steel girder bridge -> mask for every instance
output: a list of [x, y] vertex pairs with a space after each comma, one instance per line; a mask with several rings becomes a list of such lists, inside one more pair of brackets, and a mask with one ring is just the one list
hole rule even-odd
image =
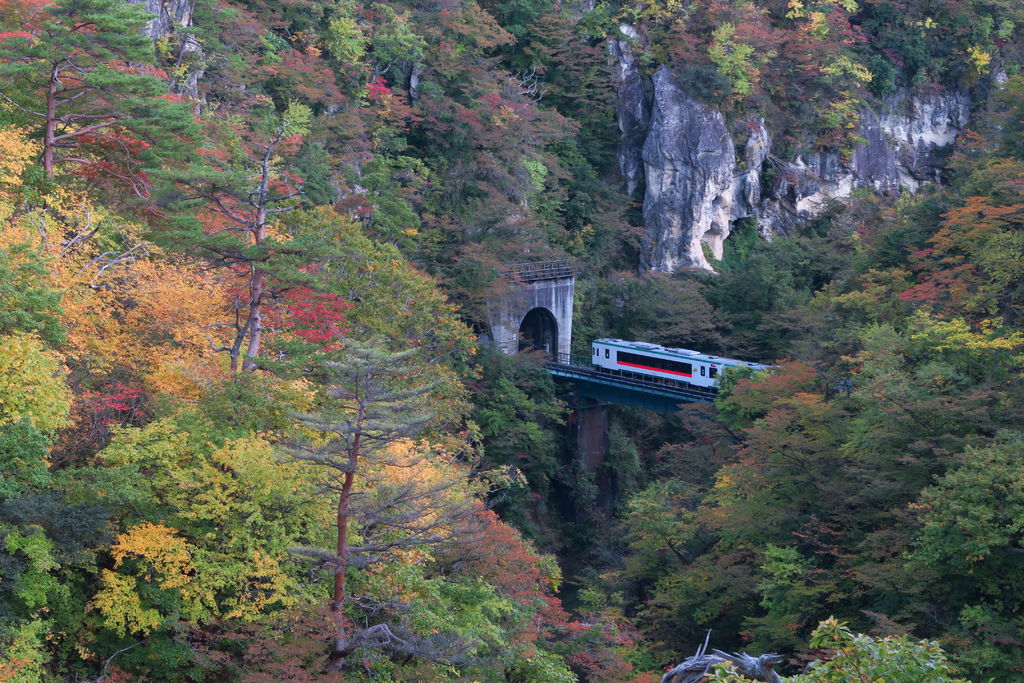
[[[643, 408], [666, 413], [677, 412], [681, 403], [713, 402], [716, 392], [668, 385], [665, 381], [631, 372], [601, 370], [592, 365], [589, 357], [578, 357], [567, 354], [556, 354], [544, 366], [553, 377], [574, 382], [580, 396], [599, 402], [594, 406], [612, 404]], [[590, 407], [581, 405], [576, 408]]]

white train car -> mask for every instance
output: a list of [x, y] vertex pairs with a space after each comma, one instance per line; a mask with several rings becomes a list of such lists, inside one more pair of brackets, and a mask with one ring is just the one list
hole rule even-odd
[[728, 367], [745, 367], [757, 370], [768, 369], [768, 365], [709, 355], [687, 349], [667, 348], [651, 343], [605, 338], [592, 342], [592, 364], [601, 370], [628, 377], [637, 376], [670, 386], [690, 387], [706, 391], [717, 391], [718, 376]]

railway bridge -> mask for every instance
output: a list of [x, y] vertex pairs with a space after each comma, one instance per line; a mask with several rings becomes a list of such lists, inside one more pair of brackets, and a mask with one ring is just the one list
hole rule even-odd
[[669, 413], [678, 411], [680, 404], [714, 400], [714, 393], [697, 389], [671, 386], [654, 378], [632, 373], [610, 373], [592, 366], [589, 357], [575, 357], [568, 354], [556, 354], [544, 365], [550, 374], [557, 378], [574, 382], [577, 394], [588, 399], [606, 404], [624, 405]]
[[552, 377], [574, 383], [576, 395], [595, 404], [629, 405], [663, 413], [676, 413], [681, 403], [712, 400], [715, 394], [697, 389], [673, 386], [639, 374], [601, 372], [592, 365], [589, 356], [570, 356], [572, 341], [572, 300], [575, 293], [575, 268], [564, 259], [512, 264], [502, 267], [499, 294], [487, 301], [486, 308], [490, 342], [506, 353], [513, 354], [523, 350], [542, 351], [550, 357], [545, 366]]
[[505, 353], [512, 354], [526, 350], [547, 353], [546, 369], [555, 379], [572, 384], [570, 427], [575, 434], [578, 455], [589, 472], [595, 476], [602, 508], [610, 514], [615, 505], [617, 488], [615, 474], [601, 467], [608, 453], [608, 405], [622, 405], [669, 413], [678, 411], [681, 404], [713, 401], [714, 393], [675, 386], [638, 374], [601, 371], [594, 367], [589, 356], [571, 357], [573, 302], [575, 287], [575, 267], [563, 260], [512, 264], [501, 270], [502, 282], [486, 306], [492, 344]]
[[612, 515], [618, 499], [617, 473], [602, 467], [609, 450], [609, 426], [608, 405], [621, 405], [647, 409], [663, 413], [675, 413], [682, 404], [713, 401], [715, 395], [711, 392], [666, 385], [652, 378], [637, 374], [626, 373], [614, 374], [594, 368], [589, 357], [573, 357], [566, 354], [551, 356], [545, 366], [548, 372], [556, 379], [573, 383], [569, 425], [574, 433], [578, 457], [582, 460], [587, 472], [594, 476], [599, 491], [598, 503], [605, 515]]
[[490, 330], [490, 342], [504, 353], [513, 354], [523, 350], [540, 351], [548, 355], [547, 371], [556, 378], [574, 383], [577, 395], [597, 404], [616, 404], [649, 409], [661, 412], [675, 412], [681, 403], [711, 400], [714, 396], [705, 391], [671, 386], [640, 374], [599, 372], [591, 363], [589, 357], [571, 357], [575, 267], [564, 259], [510, 264], [501, 269], [497, 292], [487, 303], [486, 309]]

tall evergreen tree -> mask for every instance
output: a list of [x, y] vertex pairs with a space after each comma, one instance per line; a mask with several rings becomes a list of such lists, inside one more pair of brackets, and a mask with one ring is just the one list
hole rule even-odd
[[[429, 456], [410, 453], [399, 444], [419, 434], [433, 418], [429, 395], [434, 387], [423, 366], [415, 363], [416, 348], [393, 353], [380, 340], [368, 342], [346, 339], [343, 360], [325, 362], [327, 404], [320, 413], [299, 415], [300, 424], [320, 434], [320, 440], [291, 447], [293, 457], [328, 469], [322, 486], [336, 496], [337, 545], [334, 553], [309, 549], [307, 553], [322, 560], [335, 571], [332, 605], [335, 627], [331, 669], [340, 669], [353, 652], [366, 646], [385, 646], [414, 655], [430, 657], [430, 646], [407, 634], [398, 637], [396, 624], [378, 620], [383, 607], [355, 601], [346, 588], [346, 570], [378, 561], [392, 551], [440, 542], [454, 532], [452, 527], [477, 512], [471, 499], [449, 500], [445, 493], [460, 481], [443, 476], [425, 481], [387, 482], [386, 470], [413, 468]], [[378, 616], [374, 623], [361, 628], [351, 627], [345, 615], [345, 606], [354, 602]], [[375, 491], [372, 496], [365, 495], [367, 485]]]
[[108, 176], [128, 185], [135, 194], [146, 198], [150, 192], [147, 170], [169, 156], [180, 154], [186, 149], [185, 138], [193, 129], [190, 108], [177, 98], [167, 95], [167, 87], [153, 66], [155, 54], [152, 42], [141, 33], [149, 17], [142, 7], [115, 0], [60, 0], [42, 13], [36, 22], [23, 26], [21, 30], [0, 35], [0, 96], [22, 122], [33, 124], [42, 141], [42, 165], [47, 176], [53, 176], [61, 165], [78, 166], [86, 176]]
[[303, 185], [302, 180], [293, 173], [297, 140], [307, 132], [311, 114], [309, 107], [293, 102], [280, 115], [267, 107], [252, 113], [260, 118], [248, 127], [232, 120], [225, 126], [210, 125], [208, 129], [213, 149], [205, 149], [186, 167], [164, 173], [161, 201], [175, 208], [173, 228], [159, 237], [175, 249], [198, 249], [214, 266], [230, 268], [245, 279], [234, 293], [235, 321], [221, 325], [232, 330], [229, 341], [216, 349], [229, 353], [232, 370], [253, 370], [263, 342], [267, 304], [280, 293], [280, 273], [274, 270], [283, 257], [297, 257], [307, 270], [316, 259], [312, 252], [303, 252], [291, 237], [274, 235], [273, 226], [280, 215], [296, 209]]

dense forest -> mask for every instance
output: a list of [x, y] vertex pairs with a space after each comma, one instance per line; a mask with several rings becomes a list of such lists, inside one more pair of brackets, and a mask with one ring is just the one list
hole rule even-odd
[[[1024, 681], [1024, 34], [1024, 6], [1017, 0], [154, 0], [0, 0], [0, 682], [100, 681], [655, 681], [706, 642], [727, 652], [778, 653], [776, 681]], [[489, 342], [488, 304], [508, 290], [507, 264], [564, 259], [576, 270], [573, 353], [587, 355], [595, 338], [638, 340], [771, 364], [771, 370], [727, 372], [713, 400], [686, 404], [673, 414], [611, 406], [604, 461], [587, 468], [572, 433], [574, 396], [544, 370], [542, 353], [503, 354]], [[693, 680], [751, 681], [728, 660]]]

